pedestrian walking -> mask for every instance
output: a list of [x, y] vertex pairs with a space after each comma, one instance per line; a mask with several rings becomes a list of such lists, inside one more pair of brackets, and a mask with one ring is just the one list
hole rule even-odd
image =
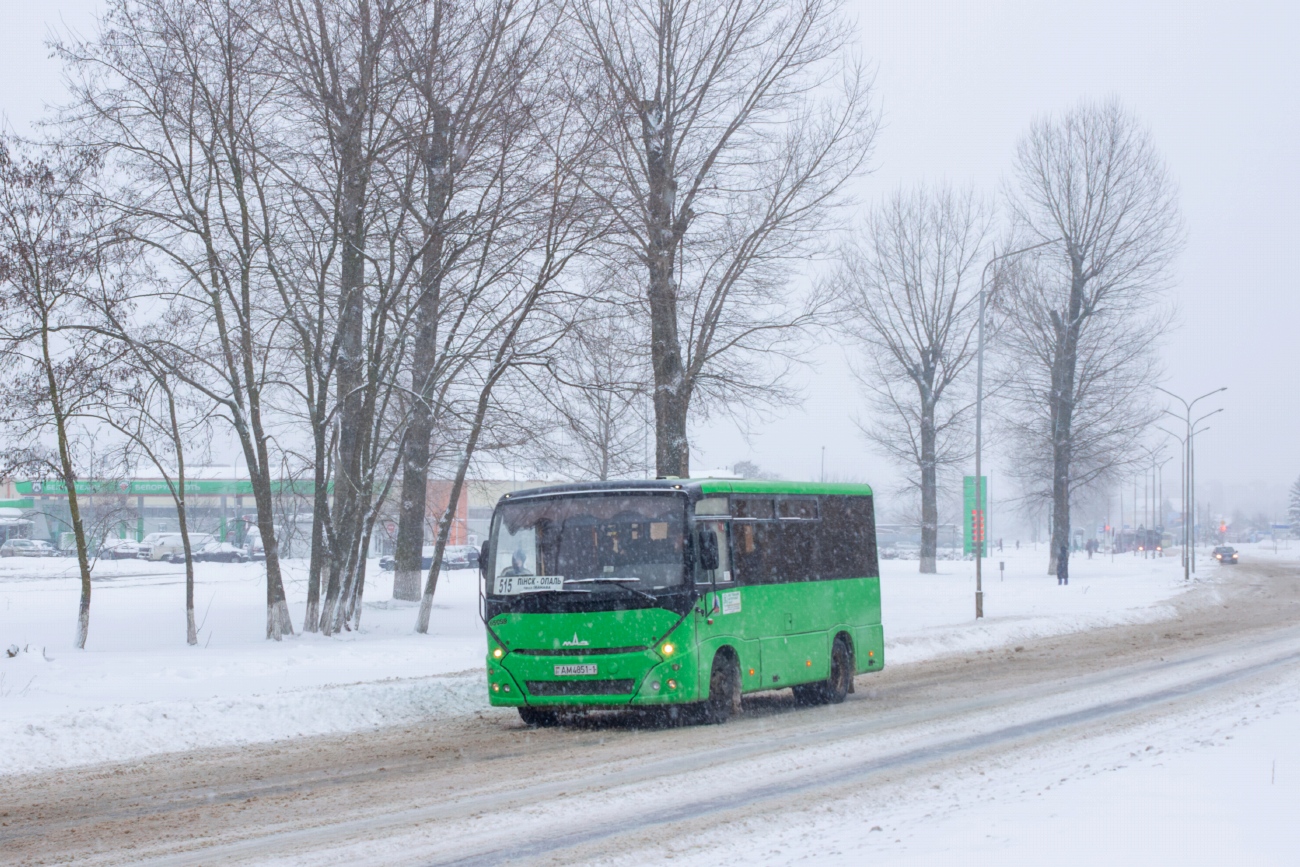
[[1068, 568], [1069, 548], [1068, 544], [1062, 544], [1058, 557], [1057, 569], [1058, 585], [1068, 585]]

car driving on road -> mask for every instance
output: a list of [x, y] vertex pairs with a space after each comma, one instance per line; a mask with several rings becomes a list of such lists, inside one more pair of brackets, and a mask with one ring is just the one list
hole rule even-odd
[[1238, 564], [1238, 552], [1232, 546], [1219, 546], [1214, 549], [1213, 554], [1216, 560], [1221, 564]]

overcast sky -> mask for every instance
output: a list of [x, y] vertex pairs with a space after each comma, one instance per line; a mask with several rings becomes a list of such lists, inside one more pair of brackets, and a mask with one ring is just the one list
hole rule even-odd
[[[1198, 442], [1198, 495], [1223, 482], [1226, 497], [1251, 508], [1279, 498], [1300, 472], [1300, 305], [1295, 265], [1300, 231], [1300, 55], [1294, 40], [1300, 32], [1299, 3], [1096, 2], [1078, 3], [984, 2], [910, 2], [855, 4], [863, 51], [878, 67], [878, 93], [885, 121], [875, 156], [876, 170], [861, 187], [868, 204], [902, 184], [946, 180], [996, 194], [1008, 173], [1016, 142], [1034, 117], [1068, 108], [1081, 99], [1118, 98], [1147, 123], [1180, 188], [1188, 244], [1178, 263], [1174, 299], [1180, 312], [1178, 329], [1164, 340], [1168, 389], [1191, 398], [1223, 385], [1229, 388], [1220, 405], [1206, 400], [1199, 407], [1226, 407]], [[702, 461], [713, 467], [740, 453], [792, 477], [817, 477], [823, 444], [829, 471], [873, 479], [893, 476], [856, 435], [850, 420], [860, 402], [835, 353], [822, 353], [803, 410], [765, 427], [747, 442], [720, 424], [701, 435]], [[1166, 491], [1176, 494], [1177, 462], [1166, 467]]]
[[[1180, 312], [1178, 329], [1162, 342], [1168, 388], [1189, 398], [1226, 384], [1222, 412], [1198, 443], [1198, 490], [1252, 509], [1276, 502], [1300, 472], [1300, 302], [1295, 275], [1300, 225], [1300, 50], [1300, 2], [919, 2], [850, 2], [859, 27], [863, 55], [877, 67], [877, 94], [885, 122], [874, 157], [875, 170], [859, 187], [866, 205], [902, 184], [946, 180], [997, 195], [1010, 167], [1016, 141], [1034, 117], [1068, 108], [1082, 99], [1118, 98], [1147, 123], [1180, 188], [1188, 244], [1178, 263], [1173, 298]], [[815, 353], [804, 404], [742, 437], [730, 422], [714, 422], [698, 432], [694, 467], [720, 467], [748, 458], [791, 478], [816, 478], [824, 445], [828, 475], [890, 481], [896, 473], [866, 449], [851, 421], [861, 403], [838, 348]], [[67, 26], [90, 32], [98, 3], [90, 0], [0, 0], [0, 107], [9, 127], [23, 132], [62, 91], [59, 67], [42, 44], [50, 33]], [[1176, 490], [1177, 468], [1166, 467], [1166, 490]]]

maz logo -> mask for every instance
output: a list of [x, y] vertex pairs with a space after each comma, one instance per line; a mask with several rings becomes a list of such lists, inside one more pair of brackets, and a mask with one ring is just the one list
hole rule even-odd
[[568, 647], [589, 646], [589, 642], [585, 640], [580, 640], [575, 633], [571, 640], [567, 640], [562, 643], [562, 646]]

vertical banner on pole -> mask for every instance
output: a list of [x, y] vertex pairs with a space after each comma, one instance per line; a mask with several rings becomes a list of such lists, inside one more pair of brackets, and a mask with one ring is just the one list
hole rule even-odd
[[963, 485], [964, 497], [964, 555], [974, 555], [978, 543], [981, 556], [987, 556], [988, 552], [986, 538], [986, 518], [988, 494], [988, 483], [987, 476], [981, 477], [980, 492], [980, 502], [976, 503], [976, 485], [974, 476], [965, 476]]

